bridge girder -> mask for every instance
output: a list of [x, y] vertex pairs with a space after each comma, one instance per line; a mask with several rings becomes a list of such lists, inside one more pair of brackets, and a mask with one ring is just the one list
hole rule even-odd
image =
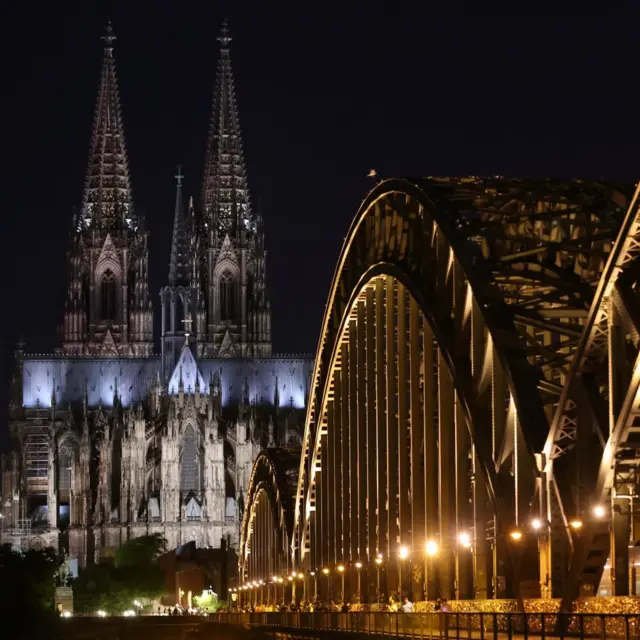
[[[579, 476], [577, 493], [572, 486], [573, 473], [581, 470], [580, 459], [596, 440], [605, 441], [603, 430], [594, 429], [607, 414], [607, 397], [581, 371], [597, 376], [611, 368], [602, 358], [583, 355], [597, 353], [597, 339], [585, 347], [585, 333], [602, 334], [602, 290], [618, 243], [613, 244], [627, 205], [622, 192], [596, 183], [467, 178], [461, 179], [388, 180], [379, 184], [363, 202], [347, 235], [333, 279], [317, 351], [294, 502], [290, 552], [292, 565], [319, 575], [320, 569], [345, 565], [339, 587], [347, 594], [372, 590], [372, 573], [380, 580], [379, 553], [384, 557], [385, 589], [421, 590], [433, 597], [439, 589], [450, 597], [517, 595], [520, 579], [529, 578], [523, 556], [539, 552], [538, 579], [542, 596], [568, 594], [579, 558], [580, 539], [568, 526], [584, 477]], [[635, 305], [630, 289], [616, 285], [618, 316], [625, 344], [636, 344], [638, 334], [627, 307]], [[517, 545], [507, 534], [516, 527], [522, 531], [533, 516], [543, 525]], [[438, 560], [423, 561], [426, 541], [439, 543]], [[407, 545], [414, 562], [409, 575], [397, 555]], [[471, 536], [473, 555], [457, 542], [460, 533]], [[636, 391], [619, 404], [634, 414]], [[335, 578], [328, 577], [325, 589], [336, 588]], [[630, 359], [619, 347], [620, 362]], [[628, 254], [640, 245], [630, 242]]]

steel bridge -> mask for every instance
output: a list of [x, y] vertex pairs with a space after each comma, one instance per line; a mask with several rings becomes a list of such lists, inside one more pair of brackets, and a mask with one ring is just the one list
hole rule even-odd
[[596, 595], [604, 570], [611, 595], [636, 593], [634, 546], [639, 545], [638, 494], [640, 450], [640, 296], [637, 290], [640, 243], [638, 196], [630, 186], [591, 182], [468, 177], [462, 178], [391, 179], [380, 182], [363, 201], [348, 232], [333, 276], [317, 351], [301, 450], [267, 451], [256, 461], [242, 526], [239, 588], [255, 590], [256, 602], [294, 597], [375, 601], [382, 595], [409, 593], [416, 599], [560, 597], [565, 611], [579, 595]]

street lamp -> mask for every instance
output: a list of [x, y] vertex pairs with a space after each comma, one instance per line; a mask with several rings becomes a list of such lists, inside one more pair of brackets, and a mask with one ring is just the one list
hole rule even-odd
[[510, 533], [509, 535], [513, 541], [518, 542], [522, 539], [523, 535], [521, 531], [518, 529], [513, 529]]
[[383, 562], [383, 553], [378, 553], [375, 558], [377, 577], [377, 601], [380, 602], [380, 596], [381, 598], [380, 589], [380, 568]]
[[542, 521], [538, 518], [534, 518], [531, 522], [532, 527], [535, 531], [539, 531], [542, 527]]
[[575, 518], [570, 521], [570, 527], [576, 531], [580, 530], [582, 528], [583, 524], [582, 520], [578, 518]]
[[331, 582], [329, 577], [330, 571], [331, 570], [327, 567], [322, 568], [322, 572], [327, 578], [327, 596], [330, 600], [331, 598]]
[[400, 602], [402, 599], [403, 580], [402, 571], [402, 561], [409, 557], [409, 549], [405, 546], [401, 546], [399, 550], [399, 557], [400, 561], [398, 564], [398, 576], [399, 580], [398, 589], [398, 595]]
[[357, 572], [357, 593], [359, 598], [361, 598], [361, 580], [360, 569], [363, 567], [362, 562], [358, 561], [355, 564], [355, 565]]
[[605, 507], [599, 504], [593, 507], [593, 513], [596, 518], [601, 519], [605, 517], [606, 513]]
[[439, 552], [439, 548], [438, 543], [434, 540], [428, 540], [425, 546], [425, 549], [427, 556], [432, 557], [436, 556]]
[[459, 544], [463, 547], [467, 549], [471, 548], [472, 542], [471, 537], [469, 533], [467, 532], [463, 532], [459, 534], [458, 539]]

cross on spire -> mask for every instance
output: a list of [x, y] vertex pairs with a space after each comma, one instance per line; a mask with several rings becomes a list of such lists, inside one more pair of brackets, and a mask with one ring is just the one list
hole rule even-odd
[[173, 177], [175, 178], [177, 182], [177, 186], [180, 187], [182, 186], [182, 179], [184, 178], [184, 174], [182, 172], [182, 165], [178, 165], [177, 170], [177, 174]]
[[221, 44], [223, 48], [227, 48], [228, 44], [230, 43], [232, 39], [229, 34], [228, 25], [227, 19], [225, 18], [222, 25], [221, 29], [220, 34], [217, 39]]
[[107, 25], [105, 31], [105, 35], [101, 38], [105, 44], [105, 50], [110, 56], [113, 50], [113, 43], [117, 38], [114, 33], [113, 27], [110, 19], [108, 19]]
[[191, 316], [187, 318], [183, 319], [182, 322], [185, 326], [185, 338], [188, 344], [192, 322]]

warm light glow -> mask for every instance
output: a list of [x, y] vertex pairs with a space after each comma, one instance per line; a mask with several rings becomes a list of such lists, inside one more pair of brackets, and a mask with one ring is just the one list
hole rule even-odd
[[62, 613], [62, 617], [66, 618], [70, 618], [72, 616], [71, 612], [67, 611], [65, 611]]
[[362, 568], [363, 565], [362, 564], [360, 561], [357, 561], [355, 564], [355, 566], [358, 570]]
[[435, 556], [439, 553], [439, 548], [437, 542], [434, 540], [430, 540], [426, 542], [425, 548], [426, 554], [431, 557]]
[[594, 516], [598, 518], [602, 518], [605, 517], [606, 513], [604, 506], [600, 505], [595, 505], [593, 508], [593, 512]]
[[518, 529], [514, 529], [509, 534], [512, 539], [512, 540], [517, 541], [521, 540], [522, 536], [523, 536], [522, 532]]
[[377, 565], [381, 565], [383, 561], [383, 558], [379, 556], [375, 558], [375, 562]]
[[132, 617], [136, 615], [135, 611], [131, 610], [127, 610], [123, 612], [123, 615], [126, 617]]
[[322, 572], [326, 575], [328, 575], [330, 571], [328, 567], [327, 569], [326, 567], [322, 569]]
[[406, 559], [409, 555], [409, 551], [407, 547], [403, 546], [402, 546], [399, 551], [399, 557], [402, 559]]
[[571, 519], [570, 525], [574, 530], [578, 530], [582, 528], [583, 524], [583, 523], [580, 519], [576, 518], [572, 520]]
[[300, 572], [297, 574], [299, 579], [302, 579], [304, 576], [305, 575], [301, 572]]
[[338, 565], [337, 569], [340, 573], [344, 572], [345, 568], [344, 565]]
[[98, 610], [100, 611], [97, 611], [97, 615], [100, 617], [106, 617], [106, 612], [102, 610]]
[[288, 576], [288, 580], [291, 581], [293, 581], [293, 577], [292, 576]]
[[278, 578], [277, 576], [273, 576], [272, 580], [274, 583], [278, 582]]
[[312, 577], [315, 576], [315, 572], [313, 571], [311, 571], [310, 574]]
[[461, 546], [465, 548], [470, 548], [472, 543], [470, 534], [466, 532], [463, 532], [459, 534], [458, 540]]
[[541, 529], [542, 525], [541, 519], [535, 518], [531, 521], [531, 525], [533, 529], [537, 531]]

